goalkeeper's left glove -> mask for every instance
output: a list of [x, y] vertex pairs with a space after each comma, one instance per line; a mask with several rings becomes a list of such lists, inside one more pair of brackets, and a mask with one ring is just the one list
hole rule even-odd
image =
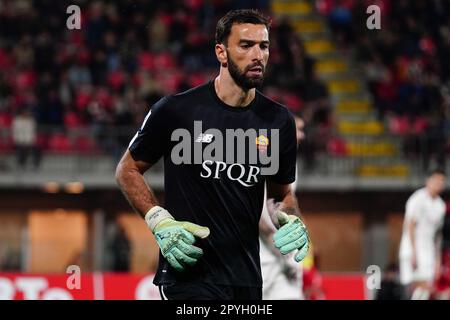
[[292, 215], [287, 215], [285, 212], [277, 211], [276, 215], [280, 227], [273, 236], [274, 244], [276, 248], [278, 248], [283, 255], [287, 254], [295, 250], [299, 250], [294, 258], [296, 262], [302, 261], [307, 255], [309, 248], [310, 239], [306, 227], [298, 216]]

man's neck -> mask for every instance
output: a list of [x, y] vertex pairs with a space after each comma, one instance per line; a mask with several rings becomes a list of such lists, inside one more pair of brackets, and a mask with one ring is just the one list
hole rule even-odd
[[216, 93], [220, 100], [221, 100], [228, 105], [235, 107], [245, 107], [249, 105], [255, 97], [255, 88], [250, 89], [245, 91], [235, 83], [231, 77], [223, 77], [219, 75], [219, 76], [215, 78], [214, 85]]
[[439, 196], [437, 195], [439, 194], [437, 194], [433, 192], [428, 188], [426, 188], [427, 192], [430, 196], [430, 197], [434, 199]]

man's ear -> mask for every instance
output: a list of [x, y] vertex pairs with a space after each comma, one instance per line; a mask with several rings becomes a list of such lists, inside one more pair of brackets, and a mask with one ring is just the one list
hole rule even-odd
[[227, 67], [227, 52], [224, 44], [216, 44], [215, 47], [216, 56], [222, 67]]

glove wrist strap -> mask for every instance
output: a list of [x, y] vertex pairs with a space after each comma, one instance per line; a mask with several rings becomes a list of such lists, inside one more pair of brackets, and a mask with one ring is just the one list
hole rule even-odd
[[145, 216], [145, 220], [148, 226], [152, 232], [153, 232], [158, 223], [165, 219], [174, 219], [172, 215], [165, 209], [159, 206], [154, 206], [147, 212]]

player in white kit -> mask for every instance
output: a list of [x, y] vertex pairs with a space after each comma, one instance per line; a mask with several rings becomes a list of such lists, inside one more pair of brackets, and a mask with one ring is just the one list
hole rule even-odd
[[[272, 221], [269, 212], [276, 212], [276, 204], [270, 200], [264, 202], [260, 223], [260, 252], [261, 266], [263, 281], [263, 300], [300, 300], [304, 298], [302, 290], [302, 277], [303, 275], [301, 265], [292, 258], [292, 254], [282, 255], [278, 249], [273, 245], [272, 236], [277, 230]], [[304, 138], [303, 128], [305, 124], [301, 118], [295, 117], [297, 133], [297, 144]], [[295, 193], [296, 187], [296, 180], [291, 186], [293, 192]], [[267, 190], [265, 190], [265, 200], [267, 195]]]
[[434, 280], [438, 277], [441, 253], [442, 234], [446, 205], [439, 195], [445, 190], [445, 173], [440, 170], [434, 170], [428, 177], [426, 181], [426, 186], [416, 191], [411, 195], [406, 204], [406, 212], [404, 221], [399, 253], [400, 271], [400, 279], [402, 284], [405, 285], [408, 298], [416, 300], [419, 299], [424, 300], [428, 299], [433, 289]]

